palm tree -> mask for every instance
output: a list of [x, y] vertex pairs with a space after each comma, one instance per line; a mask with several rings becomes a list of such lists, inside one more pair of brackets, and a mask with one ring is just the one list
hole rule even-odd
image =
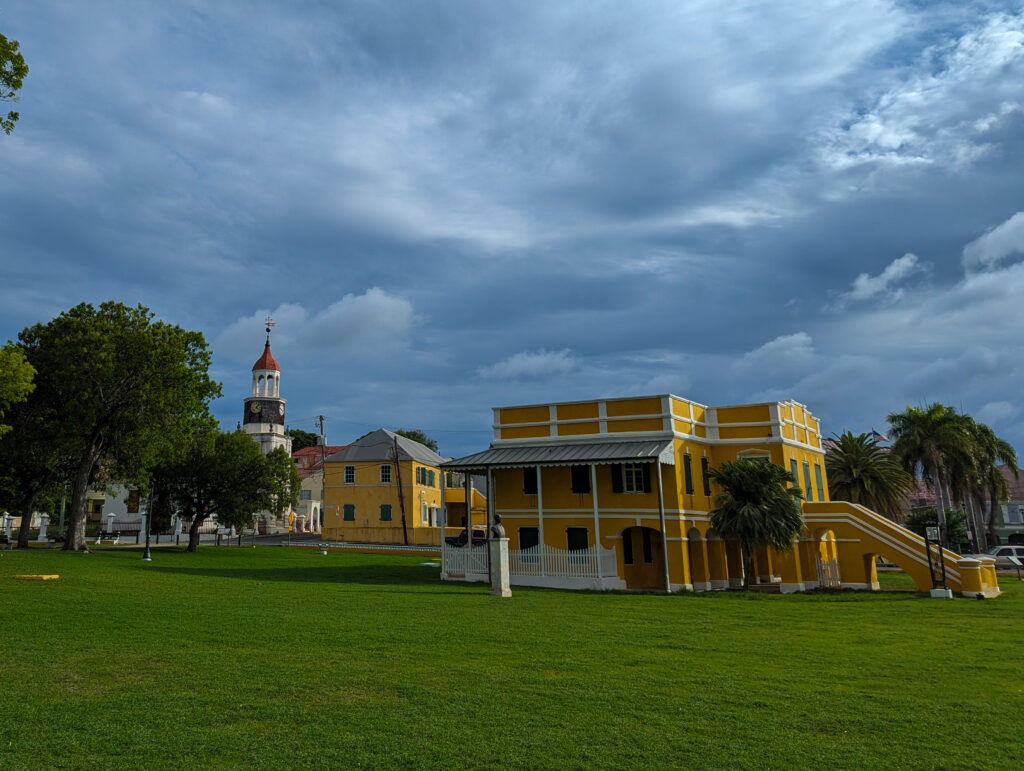
[[878, 446], [870, 434], [864, 433], [856, 435], [848, 431], [826, 444], [825, 466], [827, 471], [829, 493], [831, 500], [844, 500], [863, 505], [880, 513], [896, 522], [901, 522], [903, 518], [903, 503], [907, 498], [913, 479], [888, 450]]
[[710, 512], [712, 528], [724, 539], [738, 540], [741, 548], [744, 571], [744, 589], [749, 588], [753, 574], [753, 552], [756, 547], [769, 546], [779, 551], [785, 551], [792, 548], [794, 537], [803, 530], [803, 522], [799, 501], [804, 495], [799, 488], [792, 486], [794, 481], [787, 470], [764, 460], [742, 458], [734, 462], [726, 461], [718, 468], [709, 470], [708, 475], [722, 489], [715, 497], [716, 508]]
[[945, 508], [953, 508], [953, 496], [962, 500], [967, 489], [974, 464], [972, 453], [973, 440], [970, 431], [970, 419], [958, 413], [954, 408], [936, 402], [924, 408], [908, 406], [904, 412], [890, 414], [887, 419], [891, 427], [890, 435], [893, 439], [892, 452], [907, 472], [916, 476], [919, 472], [922, 479], [936, 490], [940, 526], [944, 543], [948, 544], [946, 537]]
[[995, 542], [996, 508], [1000, 502], [1008, 500], [1010, 492], [1008, 483], [999, 466], [1004, 464], [1013, 472], [1015, 479], [1018, 475], [1018, 460], [1014, 448], [1007, 442], [999, 438], [988, 425], [972, 421], [972, 432], [974, 443], [975, 471], [971, 491], [980, 511], [984, 511], [984, 502], [986, 495], [990, 503], [990, 513], [987, 529], [987, 545]]

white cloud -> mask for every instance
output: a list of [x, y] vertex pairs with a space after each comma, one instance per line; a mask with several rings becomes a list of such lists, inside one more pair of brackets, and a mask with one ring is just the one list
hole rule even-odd
[[815, 354], [812, 338], [807, 332], [801, 331], [793, 334], [780, 336], [744, 354], [733, 366], [734, 372], [741, 373], [745, 372], [772, 373], [791, 369], [795, 366], [808, 364], [813, 361]]
[[542, 350], [534, 352], [519, 352], [502, 361], [479, 369], [478, 373], [481, 377], [491, 379], [524, 379], [566, 374], [578, 366], [579, 361], [568, 348], [556, 351]]
[[963, 251], [963, 266], [969, 272], [976, 270], [986, 270], [1013, 254], [1024, 253], [1024, 212], [1019, 212], [966, 246]]
[[292, 354], [306, 358], [324, 353], [349, 355], [378, 356], [403, 348], [414, 319], [413, 307], [408, 301], [375, 287], [360, 295], [348, 294], [318, 312], [311, 313], [305, 306], [293, 303], [282, 304], [273, 310], [261, 309], [232, 323], [216, 338], [217, 353], [236, 360], [255, 359], [261, 351], [265, 318], [271, 316], [275, 324], [272, 334], [272, 344], [276, 356]]
[[975, 413], [974, 417], [979, 421], [995, 428], [1003, 424], [1009, 423], [1020, 414], [1020, 408], [1007, 401], [1000, 400], [986, 403]]
[[878, 275], [872, 276], [866, 273], [859, 274], [855, 279], [850, 290], [842, 295], [836, 304], [836, 309], [841, 309], [849, 302], [859, 302], [883, 297], [889, 300], [895, 300], [902, 297], [904, 289], [895, 286], [908, 277], [923, 270], [924, 266], [916, 255], [908, 253], [894, 260]]
[[978, 25], [953, 41], [943, 41], [926, 49], [914, 66], [892, 71], [888, 84], [838, 118], [823, 144], [822, 157], [827, 166], [842, 170], [867, 163], [890, 165], [923, 164], [963, 168], [989, 152], [993, 146], [983, 136], [1017, 110], [1024, 99], [1024, 14], [996, 14], [983, 19]]

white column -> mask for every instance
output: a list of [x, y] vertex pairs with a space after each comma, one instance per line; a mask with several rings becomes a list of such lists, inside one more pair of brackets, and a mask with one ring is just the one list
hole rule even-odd
[[[147, 531], [148, 522], [148, 518], [146, 514], [140, 514], [140, 528], [139, 532], [137, 536], [137, 543], [144, 542]], [[111, 517], [114, 515], [110, 515]]]
[[49, 515], [45, 513], [40, 514], [40, 526], [38, 540], [43, 541], [47, 539], [47, 527], [49, 519]]
[[657, 477], [657, 485], [660, 527], [663, 540], [663, 555], [664, 569], [665, 589], [667, 593], [671, 593], [671, 587], [669, 571], [668, 543], [667, 537], [661, 468], [660, 459], [652, 465]]
[[8, 540], [10, 540], [12, 536], [13, 517], [7, 512], [4, 512], [3, 523], [4, 533]]
[[113, 523], [116, 516], [112, 513], [108, 513], [106, 516], [107, 521], [107, 525], [105, 529], [106, 532], [111, 532], [113, 529]]
[[541, 577], [546, 575], [545, 559], [546, 547], [544, 534], [543, 517], [543, 500], [541, 478], [541, 466], [537, 465], [535, 468], [536, 475], [538, 522], [539, 554]]
[[594, 540], [594, 555], [596, 570], [595, 577], [599, 580], [599, 584], [603, 589], [603, 577], [601, 576], [600, 541], [599, 509], [598, 502], [596, 467], [595, 463], [590, 464], [592, 493], [592, 498], [594, 529], [595, 533]]

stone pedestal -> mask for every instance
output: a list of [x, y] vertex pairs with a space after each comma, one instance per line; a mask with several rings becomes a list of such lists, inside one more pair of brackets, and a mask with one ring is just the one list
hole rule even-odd
[[490, 543], [490, 573], [491, 595], [511, 598], [511, 593], [509, 575], [510, 571], [509, 567], [508, 538], [491, 538]]
[[110, 513], [106, 514], [107, 524], [104, 532], [113, 532], [113, 525], [115, 517], [114, 513]]
[[14, 519], [9, 513], [5, 512], [3, 516], [3, 527], [4, 533], [8, 540], [12, 539], [13, 519]]
[[47, 530], [49, 515], [45, 513], [40, 515], [40, 526], [39, 531], [38, 540], [43, 541], [47, 541]]
[[930, 597], [935, 598], [952, 598], [953, 595], [951, 589], [936, 588], [930, 589]]

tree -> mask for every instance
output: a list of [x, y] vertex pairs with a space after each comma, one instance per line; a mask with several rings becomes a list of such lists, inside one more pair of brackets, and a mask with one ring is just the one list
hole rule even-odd
[[280, 514], [296, 501], [301, 482], [291, 458], [283, 448], [278, 448], [263, 456], [256, 442], [244, 431], [222, 433], [207, 426], [193, 435], [186, 451], [177, 461], [161, 466], [154, 475], [154, 488], [159, 505], [178, 512], [191, 520], [187, 551], [195, 552], [199, 544], [199, 528], [208, 517], [216, 516], [219, 525], [240, 527], [251, 522], [253, 513], [264, 511]]
[[435, 452], [438, 452], [438, 443], [433, 439], [428, 436], [422, 431], [417, 429], [409, 430], [398, 429], [394, 433], [417, 442], [426, 446]]
[[907, 407], [903, 413], [891, 413], [887, 419], [891, 426], [890, 435], [893, 439], [892, 451], [907, 472], [922, 479], [937, 492], [939, 520], [944, 545], [948, 545], [944, 515], [945, 509], [951, 508], [954, 497], [962, 498], [969, 486], [969, 470], [972, 466], [972, 438], [970, 432], [970, 420], [949, 406], [934, 403], [924, 408]]
[[[966, 516], [962, 510], [950, 508], [944, 511], [949, 543], [959, 545], [968, 541], [967, 534]], [[938, 517], [936, 508], [933, 506], [915, 511], [908, 515], [903, 523], [905, 527], [923, 537], [927, 526], [934, 526], [938, 524]]]
[[726, 461], [718, 468], [710, 469], [708, 475], [722, 490], [715, 495], [715, 508], [710, 512], [712, 528], [724, 539], [740, 541], [744, 569], [744, 588], [750, 588], [753, 573], [753, 555], [755, 548], [769, 546], [779, 551], [792, 549], [794, 537], [803, 530], [803, 521], [799, 503], [804, 495], [786, 470], [765, 460], [742, 458], [734, 462]]
[[[984, 551], [987, 545], [995, 543], [996, 510], [999, 503], [1009, 500], [1010, 490], [1006, 478], [998, 466], [1002, 464], [1011, 470], [1015, 478], [1019, 475], [1015, 449], [1007, 442], [999, 438], [989, 426], [972, 420], [970, 429], [973, 442], [973, 475], [970, 493], [979, 513], [984, 511], [984, 504], [986, 497], [990, 502], [990, 514], [986, 532], [987, 542], [980, 545], [979, 551]], [[974, 525], [975, 532], [981, 533], [981, 523], [976, 521]]]
[[863, 505], [897, 522], [903, 520], [903, 503], [907, 499], [913, 480], [889, 451], [878, 446], [870, 434], [864, 433], [856, 435], [848, 431], [826, 444], [825, 464], [827, 472], [830, 499], [835, 500], [844, 500]]
[[[0, 101], [18, 101], [17, 93], [29, 71], [22, 54], [18, 51], [20, 47], [18, 41], [9, 39], [0, 33]], [[6, 134], [10, 135], [16, 122], [20, 116], [17, 111], [9, 111], [6, 117], [0, 116], [0, 127]]]
[[210, 353], [202, 334], [153, 320], [153, 314], [141, 305], [134, 308], [108, 301], [97, 309], [85, 302], [46, 322], [24, 329], [18, 337], [28, 359], [37, 371], [37, 388], [32, 397], [60, 414], [60, 433], [56, 441], [61, 455], [67, 458], [72, 489], [70, 513], [65, 549], [88, 550], [85, 539], [85, 493], [101, 469], [120, 482], [143, 484], [160, 459], [185, 444], [197, 425], [207, 419], [208, 400], [220, 395], [220, 385], [209, 378]]
[[309, 447], [317, 445], [317, 434], [299, 429], [289, 429], [288, 432], [292, 439], [292, 448], [293, 452]]
[[[0, 421], [4, 418], [6, 410], [12, 405], [25, 401], [34, 388], [33, 379], [36, 371], [25, 358], [24, 353], [20, 348], [10, 343], [0, 349]], [[11, 426], [0, 423], [0, 437], [9, 430]]]

